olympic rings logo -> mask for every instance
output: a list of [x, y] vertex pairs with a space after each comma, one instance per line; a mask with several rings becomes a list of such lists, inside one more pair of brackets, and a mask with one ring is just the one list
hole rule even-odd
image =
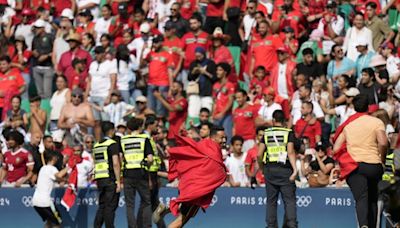
[[21, 198], [21, 202], [26, 206], [24, 207], [32, 207], [33, 205], [32, 200], [32, 196], [24, 196]]
[[311, 204], [312, 200], [312, 197], [308, 195], [306, 196], [302, 195], [304, 196], [296, 196], [296, 201], [297, 199], [296, 203], [298, 207], [307, 207]]
[[217, 203], [218, 199], [218, 198], [215, 194], [212, 199], [212, 201], [210, 205], [211, 206], [213, 206]]

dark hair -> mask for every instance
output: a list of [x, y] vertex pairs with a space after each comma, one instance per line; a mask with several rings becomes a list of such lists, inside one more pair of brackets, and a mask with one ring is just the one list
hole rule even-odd
[[235, 93], [240, 93], [244, 96], [247, 97], [247, 93], [244, 89], [240, 89]]
[[367, 8], [368, 6], [374, 9], [377, 9], [377, 4], [374, 2], [368, 2], [366, 5]]
[[260, 21], [258, 24], [257, 22], [256, 29], [257, 33], [258, 32], [260, 24], [264, 24], [263, 23], [267, 25], [269, 28], [270, 26], [270, 25], [268, 21], [264, 20]]
[[49, 135], [45, 135], [43, 138], [43, 142], [44, 141], [49, 138], [51, 138], [53, 141], [53, 137]]
[[193, 14], [190, 18], [189, 20], [196, 20], [202, 24], [202, 16], [201, 15], [197, 13], [193, 13]]
[[[79, 63], [83, 63], [83, 59], [75, 58], [72, 60], [72, 67], [75, 68], [77, 64], [78, 65]], [[61, 74], [60, 76], [62, 76]]]
[[7, 55], [3, 55], [1, 56], [0, 57], [0, 62], [3, 61], [7, 61], [5, 62], [11, 63], [11, 58]]
[[260, 14], [264, 19], [265, 17], [265, 15], [263, 11], [256, 11], [255, 15], [256, 14]]
[[105, 53], [105, 48], [102, 46], [96, 46], [94, 49], [94, 53], [96, 54], [100, 54]]
[[312, 91], [312, 86], [308, 83], [300, 87], [303, 87], [310, 92]]
[[314, 51], [310, 48], [306, 48], [302, 50], [302, 54], [303, 56], [306, 55], [313, 55], [314, 53]]
[[121, 44], [121, 45], [118, 46], [116, 51], [117, 67], [118, 72], [120, 72], [120, 60], [124, 61], [125, 62], [128, 64], [130, 61], [130, 54], [129, 50], [126, 45]]
[[239, 141], [243, 143], [244, 141], [243, 137], [238, 135], [236, 135], [232, 137], [231, 140], [231, 145], [235, 144], [234, 143], [234, 142]]
[[22, 100], [21, 96], [17, 95], [13, 95], [15, 96], [12, 96], [11, 101], [16, 98], [17, 99], [18, 99], [21, 104]]
[[312, 102], [308, 101], [303, 101], [302, 104], [304, 104], [311, 108], [312, 111], [314, 107], [314, 106]]
[[249, 5], [249, 3], [253, 3], [258, 4], [258, 1], [256, 0], [249, 0], [248, 3]]
[[9, 141], [9, 140], [13, 140], [15, 141], [17, 145], [23, 145], [24, 143], [24, 136], [19, 132], [15, 130], [11, 130], [6, 136], [6, 140]]
[[369, 67], [367, 68], [362, 69], [361, 73], [362, 72], [363, 73], [367, 73], [370, 78], [375, 78], [375, 73], [373, 69]]
[[354, 18], [353, 19], [358, 15], [362, 17], [364, 20], [364, 14], [362, 12], [358, 11], [357, 10], [354, 14]]
[[208, 112], [206, 113], [210, 114], [210, 110], [207, 108], [204, 107], [200, 109], [200, 113], [204, 112]]
[[112, 8], [109, 4], [105, 4], [101, 7], [106, 7], [108, 10], [112, 12]]
[[265, 67], [261, 65], [260, 65], [258, 66], [257, 66], [255, 70], [257, 71], [262, 70], [262, 71], [266, 71]]
[[143, 119], [137, 118], [132, 118], [128, 120], [127, 124], [127, 128], [132, 131], [135, 131], [139, 129], [143, 126]]
[[219, 126], [215, 126], [215, 124], [212, 128], [211, 127], [210, 136], [214, 136], [215, 135], [220, 131], [224, 131], [224, 128]]
[[354, 77], [348, 76], [350, 75], [343, 74], [339, 76], [345, 80], [347, 84], [346, 88], [348, 89], [354, 87], [356, 87], [356, 79], [355, 81]]
[[363, 113], [368, 111], [368, 106], [369, 106], [368, 102], [368, 98], [367, 96], [363, 94], [359, 94], [353, 98], [352, 103], [356, 112], [360, 112]]
[[231, 67], [230, 64], [229, 64], [226, 62], [222, 62], [216, 65], [218, 66], [215, 67], [220, 67], [226, 72], [226, 76], [227, 76], [229, 75], [231, 71]]
[[281, 110], [276, 110], [274, 111], [272, 116], [274, 121], [280, 123], [284, 123], [285, 121], [285, 115], [283, 111]]
[[92, 47], [95, 46], [96, 42], [94, 36], [90, 33], [84, 33], [83, 36], [87, 36], [89, 40], [90, 38], [91, 42], [91, 45]]
[[211, 130], [212, 129], [214, 125], [210, 122], [208, 121], [200, 123], [200, 129], [202, 126], [206, 126]]
[[113, 130], [115, 127], [114, 123], [113, 123], [109, 121], [102, 121], [101, 124], [102, 133], [105, 135], [111, 130]]
[[58, 155], [56, 151], [52, 150], [46, 150], [42, 153], [44, 153], [45, 162], [47, 163], [48, 162], [54, 159], [54, 158], [58, 159]]
[[182, 90], [184, 87], [184, 85], [181, 81], [175, 80], [172, 82], [175, 83], [179, 84], [179, 85], [181, 88]]
[[156, 123], [157, 119], [157, 116], [154, 114], [149, 114], [145, 116], [145, 118], [144, 125], [146, 129], [148, 126], [153, 124]]
[[135, 7], [134, 14], [140, 14], [145, 15], [145, 11], [140, 7], [137, 7], [136, 9]]
[[337, 47], [341, 47], [341, 45], [336, 44], [332, 46], [330, 54], [331, 58], [334, 59], [333, 53], [334, 55], [335, 52], [335, 48]]
[[30, 103], [37, 102], [37, 101], [41, 101], [41, 97], [37, 95], [35, 96], [34, 96], [29, 99]]
[[255, 132], [256, 134], [260, 131], [263, 131], [263, 133], [266, 129], [266, 127], [262, 126], [258, 126], [260, 127], [257, 127]]
[[111, 42], [112, 41], [112, 37], [107, 33], [103, 34], [102, 34], [100, 38], [100, 40], [104, 38], [105, 38]]

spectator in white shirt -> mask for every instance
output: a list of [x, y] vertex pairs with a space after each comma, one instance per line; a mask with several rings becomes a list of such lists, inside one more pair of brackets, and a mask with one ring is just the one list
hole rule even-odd
[[155, 11], [157, 20], [158, 22], [158, 30], [162, 33], [164, 33], [164, 28], [166, 21], [168, 21], [171, 14], [171, 10], [170, 9], [172, 6], [176, 1], [177, 0], [158, 0], [157, 3]]
[[103, 107], [98, 106], [94, 104], [91, 105], [96, 109], [96, 110], [105, 112], [108, 116], [109, 120], [116, 125], [123, 121], [123, 118], [133, 113], [134, 113], [135, 109], [134, 106], [128, 104], [123, 101], [121, 101], [121, 94], [118, 90], [114, 90], [111, 95], [111, 103]]
[[393, 55], [394, 45], [391, 43], [387, 43], [383, 45], [382, 44], [381, 55], [386, 58], [386, 68], [388, 72], [389, 76], [391, 82], [395, 82], [395, 84], [398, 80], [400, 75], [399, 64], [400, 66], [400, 60], [397, 56]]
[[33, 207], [40, 216], [45, 223], [45, 227], [59, 227], [61, 224], [61, 219], [60, 214], [55, 206], [51, 198], [51, 194], [54, 187], [54, 183], [57, 181], [62, 181], [64, 176], [67, 174], [68, 166], [59, 171], [55, 166], [58, 160], [58, 155], [54, 152], [50, 152], [46, 154], [47, 160], [47, 164], [40, 169], [39, 173], [36, 188], [32, 200]]
[[138, 65], [139, 67], [141, 58], [146, 56], [150, 53], [152, 45], [152, 39], [150, 30], [151, 28], [149, 23], [147, 22], [143, 22], [140, 26], [139, 30], [141, 34], [141, 36], [137, 38], [136, 38], [130, 43], [129, 43], [127, 47], [128, 47], [129, 51], [136, 51], [136, 56], [134, 64]]
[[[89, 69], [88, 81], [85, 96], [89, 102], [98, 106], [102, 107], [110, 103], [111, 95], [112, 92], [116, 83], [117, 75], [117, 71], [116, 60], [111, 61], [106, 59], [106, 55], [104, 47], [100, 46], [95, 48], [95, 61], [92, 62]], [[93, 109], [93, 112], [95, 120], [95, 127], [94, 131], [96, 140], [100, 140], [101, 132], [100, 121], [109, 119], [96, 109]]]
[[[133, 71], [134, 68], [138, 68], [133, 65], [134, 59], [134, 55], [129, 54], [129, 50], [126, 45], [119, 45], [116, 52], [117, 67], [118, 71], [117, 83], [117, 87], [120, 92], [124, 102], [129, 103], [130, 103], [130, 97], [129, 84], [133, 81], [135, 80], [135, 75]], [[133, 100], [135, 100], [135, 96]]]
[[339, 125], [343, 123], [352, 115], [356, 113], [354, 109], [354, 107], [352, 103], [353, 98], [359, 94], [360, 93], [358, 89], [353, 87], [348, 89], [345, 93], [346, 97], [346, 103], [345, 105], [341, 105], [334, 108], [328, 109], [326, 107], [326, 102], [323, 100], [320, 101], [322, 110], [323, 110], [325, 114], [334, 115], [338, 116], [340, 118]]
[[344, 42], [343, 47], [342, 46], [344, 52], [348, 52], [347, 53], [346, 57], [355, 62], [360, 53], [357, 50], [356, 46], [359, 42], [363, 40], [367, 41], [368, 49], [370, 51], [374, 51], [372, 43], [373, 38], [372, 35], [372, 31], [365, 26], [364, 16], [361, 12], [357, 12], [353, 20], [353, 26], [349, 29], [347, 30]]
[[244, 140], [241, 136], [233, 136], [231, 140], [232, 151], [230, 156], [226, 158], [225, 163], [227, 167], [229, 173], [228, 174], [229, 178], [228, 176], [229, 185], [232, 187], [246, 187], [250, 185], [248, 177], [246, 174], [245, 169], [245, 161], [246, 155], [242, 152], [242, 148]]
[[280, 104], [274, 102], [275, 95], [275, 91], [272, 87], [268, 87], [263, 90], [263, 101], [261, 106], [258, 112], [258, 116], [255, 121], [257, 127], [258, 126], [263, 126], [268, 127], [272, 126], [272, 116], [274, 111], [277, 110], [282, 110], [282, 108]]
[[[100, 45], [100, 39], [103, 34], [107, 34], [109, 33], [109, 29], [112, 19], [112, 10], [110, 5], [106, 4], [101, 8], [101, 11], [102, 17], [97, 19], [96, 22], [94, 29], [96, 36], [95, 35], [96, 41], [96, 45]], [[93, 11], [92, 14], [93, 15], [96, 17], [97, 14], [93, 14]], [[86, 1], [92, 1], [90, 0], [83, 0]], [[96, 1], [98, 0], [94, 0]]]
[[[84, 10], [88, 9], [90, 10], [92, 15], [96, 18], [99, 16], [99, 6], [101, 1], [99, 0], [76, 0], [77, 10], [79, 12], [83, 11]], [[110, 11], [110, 16], [111, 14], [111, 8], [108, 4], [109, 7], [108, 7]], [[104, 6], [103, 7], [104, 9]], [[103, 11], [102, 12], [103, 14]]]
[[313, 113], [315, 117], [319, 120], [323, 121], [324, 117], [324, 114], [320, 106], [317, 101], [311, 99], [311, 94], [312, 88], [308, 85], [304, 85], [299, 88], [299, 98], [293, 101], [291, 114], [293, 119], [292, 120], [293, 125], [295, 125], [297, 121], [301, 118], [301, 106], [304, 101], [308, 101], [312, 103], [313, 105]]

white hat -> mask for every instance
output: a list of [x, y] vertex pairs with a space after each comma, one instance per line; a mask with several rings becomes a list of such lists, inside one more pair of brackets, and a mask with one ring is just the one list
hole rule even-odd
[[356, 43], [356, 47], [359, 46], [368, 46], [368, 44], [367, 40], [362, 38], [363, 39], [358, 40]]
[[386, 61], [384, 57], [381, 55], [378, 54], [374, 55], [371, 59], [370, 63], [370, 67], [375, 67], [379, 66], [386, 65]]
[[37, 20], [33, 23], [33, 27], [42, 28], [44, 28], [46, 24], [46, 23], [43, 19], [39, 19]]
[[65, 17], [69, 19], [69, 20], [73, 20], [74, 19], [74, 15], [72, 10], [68, 8], [66, 8], [62, 11], [61, 16], [61, 17]]
[[360, 92], [357, 88], [353, 87], [352, 87], [348, 89], [345, 93], [346, 96], [350, 97], [354, 97], [360, 94]]
[[140, 32], [146, 33], [149, 33], [150, 31], [150, 24], [146, 22], [142, 23], [140, 26], [140, 30], [139, 28]]
[[147, 102], [147, 98], [145, 96], [141, 95], [142, 96], [138, 96], [136, 99], [136, 102]]

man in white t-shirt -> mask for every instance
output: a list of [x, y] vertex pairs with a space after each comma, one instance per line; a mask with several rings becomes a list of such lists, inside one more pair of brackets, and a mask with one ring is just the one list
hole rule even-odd
[[299, 98], [292, 101], [292, 109], [291, 114], [293, 119], [292, 120], [293, 125], [295, 125], [297, 121], [301, 118], [301, 108], [303, 101], [310, 101], [313, 105], [313, 113], [315, 117], [319, 120], [323, 121], [324, 119], [324, 114], [318, 102], [311, 99], [311, 87], [308, 85], [304, 85], [299, 88]]
[[263, 126], [268, 127], [272, 126], [272, 116], [274, 111], [277, 110], [282, 110], [282, 109], [281, 105], [274, 102], [275, 95], [275, 91], [272, 87], [268, 87], [263, 90], [263, 102], [258, 112], [258, 116], [255, 121], [257, 127], [258, 126]]
[[36, 188], [32, 199], [32, 203], [36, 211], [45, 223], [45, 227], [60, 227], [62, 222], [60, 214], [55, 207], [53, 202], [51, 198], [51, 194], [54, 186], [54, 184], [57, 180], [61, 180], [67, 173], [68, 167], [66, 167], [59, 172], [55, 166], [56, 162], [57, 164], [58, 157], [55, 152], [50, 152], [46, 154], [47, 164], [40, 169], [38, 177], [37, 182]]
[[393, 44], [391, 43], [387, 43], [383, 45], [382, 46], [381, 55], [386, 58], [386, 68], [388, 72], [390, 80], [393, 82], [397, 82], [399, 78], [400, 74], [400, 70], [399, 67], [400, 63], [400, 59], [394, 55], [393, 56], [393, 51], [395, 48]]
[[230, 156], [226, 158], [225, 163], [226, 166], [229, 172], [228, 175], [229, 176], [228, 180], [231, 187], [245, 187], [250, 186], [249, 180], [245, 170], [245, 160], [246, 156], [247, 155], [242, 152], [242, 148], [244, 140], [241, 136], [233, 136], [231, 140], [232, 151]]
[[[116, 60], [109, 61], [106, 57], [105, 48], [101, 46], [97, 46], [94, 51], [95, 53], [95, 60], [90, 65], [89, 70], [88, 81], [85, 96], [88, 97], [88, 101], [94, 105], [102, 107], [110, 103], [111, 95], [116, 83], [117, 77], [117, 67]], [[101, 132], [100, 123], [101, 120], [108, 120], [108, 117], [103, 113], [93, 108], [93, 113], [95, 120], [95, 125], [94, 132], [96, 140], [100, 140], [101, 136]]]

